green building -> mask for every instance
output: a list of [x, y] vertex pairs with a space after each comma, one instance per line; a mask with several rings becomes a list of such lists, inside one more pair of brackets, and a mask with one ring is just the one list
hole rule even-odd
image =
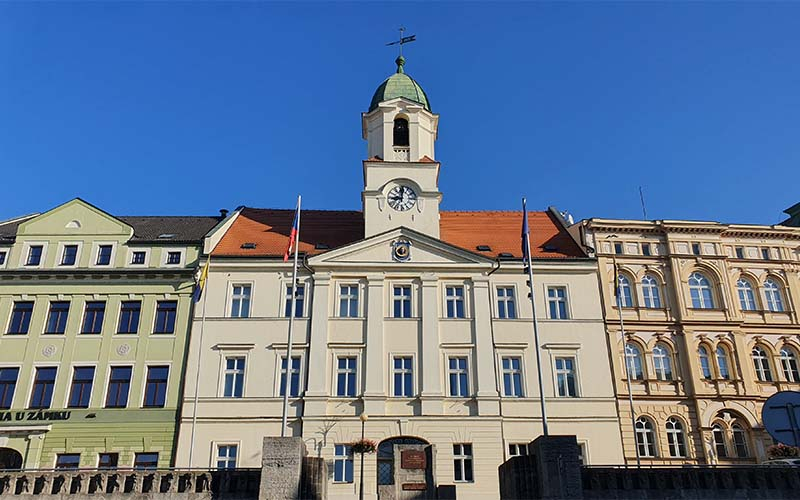
[[0, 222], [0, 398], [0, 468], [109, 467], [169, 467], [173, 462], [176, 418], [181, 392], [195, 279], [203, 237], [220, 222], [220, 217], [115, 217], [82, 200], [75, 199], [44, 213]]

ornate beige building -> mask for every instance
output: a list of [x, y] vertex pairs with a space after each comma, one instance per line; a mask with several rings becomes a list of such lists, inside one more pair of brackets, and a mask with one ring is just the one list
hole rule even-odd
[[[800, 229], [780, 226], [735, 225], [710, 222], [588, 219], [570, 228], [598, 257], [600, 281], [626, 458], [633, 463], [637, 447], [643, 463], [745, 463], [765, 460], [765, 449], [773, 442], [763, 428], [760, 415], [764, 400], [779, 390], [799, 390], [798, 356], [800, 352], [800, 324], [796, 307], [800, 291]], [[620, 300], [626, 340], [624, 346], [620, 328], [620, 313], [614, 291], [614, 260], [619, 268]], [[631, 419], [624, 359], [628, 360], [632, 381], [634, 415]]]
[[[391, 498], [395, 461], [393, 443], [434, 444], [437, 450], [429, 466], [439, 484], [456, 484], [459, 498], [498, 498], [498, 466], [510, 456], [521, 453], [542, 430], [531, 308], [521, 256], [522, 212], [440, 212], [439, 175], [458, 175], [441, 170], [433, 149], [439, 123], [419, 85], [403, 72], [403, 61], [398, 58], [398, 71], [380, 86], [361, 121], [370, 159], [363, 162], [362, 211], [302, 211], [299, 249], [302, 253], [290, 374], [290, 435], [303, 437], [310, 452], [326, 458], [331, 466], [329, 498], [354, 498], [360, 482], [359, 459], [347, 446], [362, 435], [361, 415], [366, 413], [365, 436], [379, 443], [377, 454], [367, 456], [363, 478], [367, 498]], [[232, 466], [251, 467], [261, 464], [261, 437], [281, 435], [281, 379], [285, 375], [292, 265], [283, 261], [294, 210], [240, 208], [205, 242], [211, 261], [203, 303], [198, 305], [192, 332], [176, 465], [182, 467]], [[551, 434], [576, 434], [586, 463], [619, 463], [622, 459], [619, 425], [606, 349], [605, 331], [597, 287], [596, 264], [569, 234], [563, 219], [555, 210], [530, 213], [534, 282], [542, 344], [542, 363]]]

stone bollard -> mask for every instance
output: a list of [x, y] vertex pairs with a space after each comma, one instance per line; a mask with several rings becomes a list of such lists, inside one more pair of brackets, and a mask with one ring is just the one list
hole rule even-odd
[[294, 500], [300, 497], [300, 488], [303, 460], [307, 453], [307, 449], [301, 437], [263, 437], [261, 479], [259, 491], [259, 500]]

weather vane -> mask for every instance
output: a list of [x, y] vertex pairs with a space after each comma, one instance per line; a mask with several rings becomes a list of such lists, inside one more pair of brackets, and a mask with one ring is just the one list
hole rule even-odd
[[401, 26], [399, 29], [400, 35], [400, 39], [386, 44], [386, 46], [399, 45], [399, 55], [402, 56], [402, 48], [403, 44], [408, 43], [415, 41], [415, 35], [403, 36], [406, 28]]

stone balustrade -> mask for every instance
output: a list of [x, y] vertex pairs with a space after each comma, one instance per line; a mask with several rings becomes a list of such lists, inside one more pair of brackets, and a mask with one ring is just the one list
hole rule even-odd
[[160, 470], [81, 470], [50, 470], [0, 471], [0, 499], [29, 495], [53, 495], [78, 500], [83, 497], [112, 498], [119, 496], [142, 498], [157, 497], [165, 500], [171, 495], [200, 500], [205, 498], [252, 499], [258, 498], [261, 469], [178, 470], [174, 469]]

